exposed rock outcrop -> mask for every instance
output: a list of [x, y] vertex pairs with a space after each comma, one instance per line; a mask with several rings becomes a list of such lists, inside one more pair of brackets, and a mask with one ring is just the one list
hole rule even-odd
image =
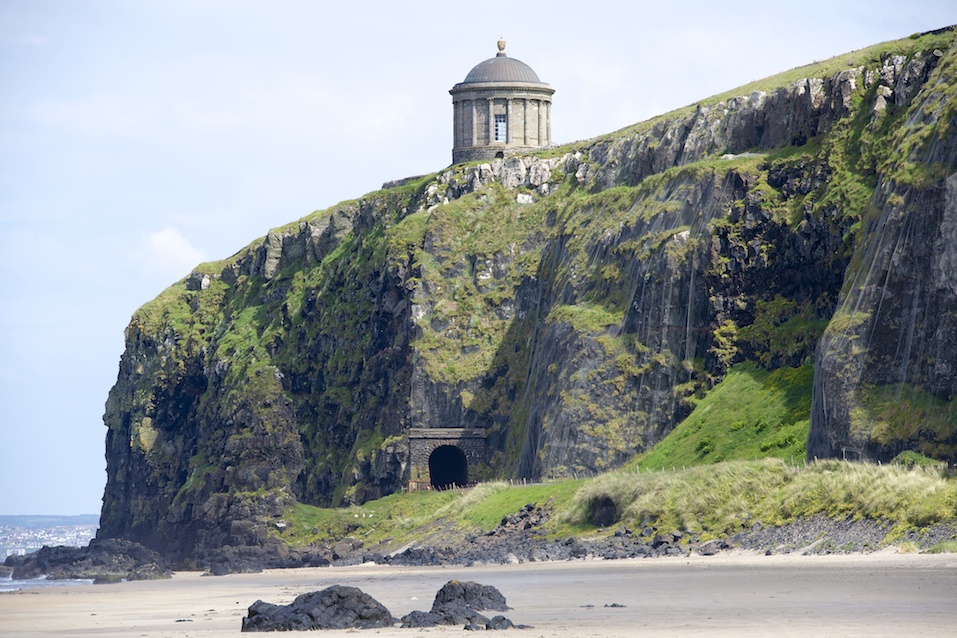
[[137, 543], [120, 539], [95, 539], [86, 547], [46, 546], [35, 552], [22, 556], [9, 556], [6, 561], [7, 566], [12, 568], [12, 579], [32, 579], [44, 576], [54, 580], [73, 579], [92, 580], [96, 583], [106, 583], [124, 580], [151, 580], [168, 578], [172, 576], [170, 563], [155, 551], [148, 549]]
[[957, 63], [953, 55], [936, 51], [904, 60], [897, 58], [882, 68], [882, 79], [890, 75], [897, 107], [909, 104], [906, 121], [888, 137], [897, 152], [876, 174], [877, 186], [867, 210], [862, 213], [862, 228], [854, 262], [846, 275], [839, 306], [817, 350], [812, 426], [808, 444], [809, 456], [888, 460], [908, 449], [953, 463], [957, 462], [957, 430], [955, 423], [957, 388], [957, 215], [957, 101], [953, 95]]

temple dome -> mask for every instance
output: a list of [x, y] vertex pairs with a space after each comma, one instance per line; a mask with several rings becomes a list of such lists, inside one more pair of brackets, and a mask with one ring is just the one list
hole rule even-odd
[[517, 59], [508, 57], [505, 53], [505, 41], [500, 39], [498, 43], [499, 51], [497, 55], [478, 64], [469, 72], [462, 84], [489, 83], [494, 82], [544, 84], [531, 67]]

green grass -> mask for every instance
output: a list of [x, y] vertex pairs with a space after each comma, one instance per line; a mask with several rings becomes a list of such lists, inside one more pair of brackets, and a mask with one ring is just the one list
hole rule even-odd
[[280, 536], [290, 545], [299, 546], [332, 541], [351, 535], [368, 542], [377, 542], [389, 536], [407, 537], [430, 521], [430, 515], [456, 498], [456, 492], [417, 491], [408, 493], [395, 494], [357, 506], [345, 508], [322, 508], [301, 504], [291, 507], [285, 514], [286, 527]]
[[[405, 492], [354, 507], [325, 509], [299, 504], [286, 512], [286, 527], [275, 535], [296, 548], [333, 542], [349, 535], [361, 539], [367, 547], [381, 543], [380, 549], [392, 550], [409, 545], [441, 545], [462, 541], [467, 534], [489, 532], [505, 517], [520, 510], [527, 504], [546, 506], [552, 514], [544, 531], [553, 538], [571, 535], [596, 537], [610, 534], [619, 525], [650, 525], [698, 533], [704, 539], [735, 534], [760, 520], [764, 525], [779, 525], [819, 515], [839, 520], [871, 520], [887, 524], [887, 542], [901, 542], [904, 534], [951, 521], [957, 516], [957, 481], [938, 468], [825, 461], [793, 466], [780, 459], [769, 459], [726, 462], [674, 471], [613, 471], [591, 479], [558, 481], [541, 484], [512, 486], [503, 482], [486, 483], [467, 490]], [[600, 528], [592, 518], [596, 503], [614, 503], [614, 525]], [[956, 541], [940, 543], [934, 551], [956, 551]]]
[[[540, 484], [511, 486], [504, 482], [484, 483], [467, 490], [431, 491], [424, 490], [394, 494], [362, 505], [345, 508], [322, 508], [299, 504], [287, 510], [284, 521], [288, 525], [277, 535], [291, 545], [299, 547], [319, 543], [328, 543], [347, 536], [359, 538], [367, 545], [379, 543], [395, 547], [439, 537], [449, 540], [461, 540], [466, 534], [486, 532], [496, 527], [504, 516], [517, 512], [528, 504], [547, 505], [557, 511], [566, 510], [584, 481], [570, 480]], [[573, 524], [556, 526], [552, 533], [566, 533], [578, 527]]]
[[659, 527], [693, 531], [712, 536], [732, 534], [757, 521], [772, 525], [789, 523], [800, 517], [822, 515], [836, 519], [871, 520], [890, 523], [889, 540], [907, 531], [950, 521], [957, 515], [957, 480], [945, 478], [939, 470], [829, 461], [816, 462], [808, 466], [791, 466], [778, 458], [758, 461], [737, 461], [674, 471], [612, 472], [589, 482], [579, 491], [566, 515], [568, 521], [587, 524], [593, 502], [613, 502], [621, 522], [650, 520]]
[[936, 460], [911, 450], [907, 450], [897, 455], [892, 461], [893, 463], [907, 468], [920, 467], [932, 467], [942, 469], [947, 468], [947, 463], [942, 461]]
[[699, 401], [691, 414], [650, 451], [639, 456], [633, 465], [645, 470], [701, 465], [727, 460], [772, 457], [801, 460], [805, 457], [805, 447], [810, 421], [810, 407], [813, 371], [810, 363], [797, 368], [784, 367], [769, 373], [748, 362], [734, 365], [723, 381]]
[[[330, 543], [347, 536], [359, 537], [367, 546], [379, 543], [394, 549], [412, 543], [425, 543], [440, 536], [447, 542], [459, 541], [468, 533], [480, 533], [494, 528], [505, 515], [518, 511], [528, 503], [544, 503], [552, 496], [548, 485], [507, 488], [504, 483], [488, 483], [468, 490], [440, 491], [419, 491], [394, 494], [362, 505], [345, 508], [320, 508], [299, 504], [287, 511], [285, 519], [287, 527], [278, 535], [289, 544], [298, 547], [321, 543]], [[563, 494], [563, 503], [569, 501], [576, 486], [570, 482], [561, 484], [554, 492]]]
[[[512, 194], [496, 183], [479, 195], [467, 195], [428, 212], [411, 214], [387, 231], [389, 257], [408, 265], [415, 278], [414, 283], [428, 289], [429, 313], [416, 319], [421, 332], [415, 344], [417, 355], [430, 379], [452, 385], [472, 380], [490, 368], [511, 323], [503, 317], [499, 307], [514, 300], [516, 289], [524, 279], [538, 270], [541, 253], [540, 242], [533, 239], [543, 228], [544, 208], [543, 204], [517, 205]], [[425, 248], [427, 237], [430, 249]]]
[[524, 486], [510, 486], [503, 482], [482, 485], [474, 498], [465, 497], [461, 503], [457, 503], [455, 507], [461, 507], [461, 516], [464, 523], [483, 531], [492, 530], [504, 516], [518, 511], [527, 504], [543, 505], [547, 503], [557, 510], [565, 509], [583, 483], [583, 480], [568, 480], [549, 483]]

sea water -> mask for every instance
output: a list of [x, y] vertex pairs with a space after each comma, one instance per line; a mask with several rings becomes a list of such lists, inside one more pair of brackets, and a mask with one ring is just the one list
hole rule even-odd
[[20, 590], [73, 585], [85, 585], [94, 583], [92, 579], [72, 579], [54, 580], [43, 577], [31, 579], [19, 579], [15, 580], [10, 577], [0, 577], [0, 593]]

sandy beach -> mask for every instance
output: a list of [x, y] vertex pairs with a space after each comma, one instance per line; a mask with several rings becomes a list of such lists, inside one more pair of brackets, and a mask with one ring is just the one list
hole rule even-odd
[[[841, 556], [767, 556], [736, 552], [710, 557], [593, 561], [462, 568], [397, 568], [372, 565], [271, 571], [262, 573], [209, 577], [193, 572], [179, 572], [171, 580], [98, 585], [75, 585], [0, 594], [0, 636], [146, 637], [211, 637], [238, 635], [247, 607], [258, 599], [285, 604], [299, 594], [337, 584], [357, 586], [383, 603], [397, 618], [415, 609], [429, 610], [436, 591], [449, 579], [472, 580], [500, 588], [513, 610], [505, 614], [517, 623], [532, 625], [532, 629], [513, 631], [516, 635], [532, 637], [703, 636], [953, 636], [957, 625], [957, 556], [885, 553]], [[444, 628], [328, 631], [323, 635], [338, 636], [365, 634], [386, 638], [415, 635], [440, 636], [461, 635], [462, 626]]]

